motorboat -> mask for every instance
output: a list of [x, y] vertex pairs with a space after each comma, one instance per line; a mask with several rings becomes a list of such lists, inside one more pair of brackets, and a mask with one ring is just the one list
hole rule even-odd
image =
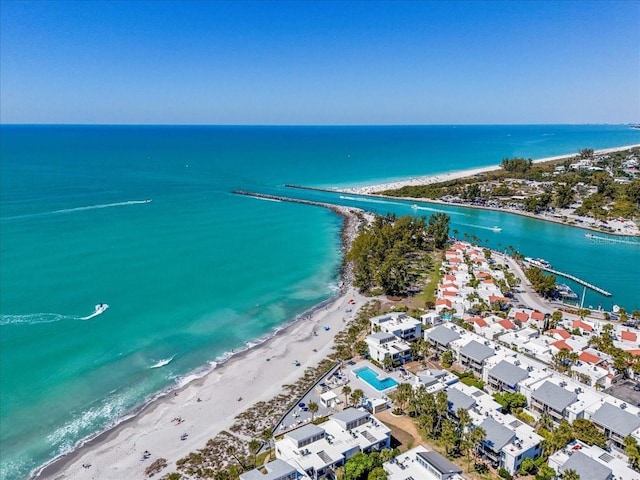
[[502, 228], [497, 226], [494, 226], [490, 229], [495, 232], [499, 232], [502, 231]]
[[97, 315], [102, 313], [107, 309], [109, 308], [109, 305], [105, 303], [100, 303], [95, 306], [95, 310], [94, 315]]

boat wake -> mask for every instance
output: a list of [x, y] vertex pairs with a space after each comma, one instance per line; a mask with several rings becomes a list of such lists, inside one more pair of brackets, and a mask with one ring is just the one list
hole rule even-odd
[[621, 238], [609, 237], [605, 237], [587, 233], [586, 232], [585, 237], [594, 241], [605, 243], [616, 243], [625, 244], [636, 245], [640, 244], [640, 240], [635, 237], [626, 237]]
[[257, 196], [253, 196], [249, 197], [258, 200], [273, 202], [281, 203], [282, 201], [278, 199], [273, 198], [269, 198]]
[[498, 233], [502, 231], [502, 228], [497, 226], [491, 226], [493, 227], [477, 225], [461, 223], [457, 225], [459, 225], [468, 227], [481, 229], [491, 231]]
[[151, 369], [160, 368], [164, 366], [169, 364], [173, 359], [176, 356], [174, 355], [169, 358], [165, 359], [162, 359], [157, 362], [149, 367]]
[[109, 305], [105, 303], [100, 303], [95, 306], [95, 311], [91, 315], [84, 317], [80, 318], [80, 320], [88, 320], [102, 314], [105, 311], [109, 308]]
[[0, 326], [11, 325], [33, 325], [57, 322], [63, 320], [70, 320], [77, 319], [77, 317], [67, 315], [52, 313], [34, 313], [32, 314], [24, 314], [20, 315], [4, 314], [0, 315]]
[[447, 210], [421, 206], [414, 204], [410, 206], [414, 210], [422, 210], [432, 212], [444, 213], [448, 215], [467, 216], [468, 216], [468, 214], [457, 212], [451, 212]]
[[405, 204], [398, 202], [394, 202], [382, 200], [377, 200], [368, 198], [360, 197], [356, 197], [340, 195], [339, 198], [344, 200], [348, 200], [369, 203], [383, 204], [390, 205], [398, 205], [402, 206]]
[[65, 209], [39, 213], [29, 214], [7, 217], [3, 218], [2, 221], [10, 220], [14, 220], [34, 218], [38, 218], [56, 215], [65, 214], [89, 210], [109, 208], [136, 205], [147, 204], [152, 202], [151, 198], [144, 200], [136, 200], [120, 202], [105, 204], [101, 204]]

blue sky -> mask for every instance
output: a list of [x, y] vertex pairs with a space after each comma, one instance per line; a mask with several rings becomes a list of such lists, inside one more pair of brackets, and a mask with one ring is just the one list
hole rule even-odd
[[450, 2], [424, 1], [391, 2], [287, 1], [282, 2], [166, 1], [28, 1], [2, 0], [0, 7], [0, 122], [5, 123], [149, 123], [172, 124], [461, 124], [532, 123], [617, 123], [640, 122], [640, 1], [568, 1]]

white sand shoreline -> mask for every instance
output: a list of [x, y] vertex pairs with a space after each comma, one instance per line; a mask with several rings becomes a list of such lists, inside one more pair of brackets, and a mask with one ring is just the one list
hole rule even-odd
[[[175, 461], [205, 446], [206, 442], [233, 424], [237, 416], [259, 401], [268, 401], [281, 393], [285, 384], [293, 384], [303, 375], [306, 368], [316, 366], [331, 353], [336, 334], [343, 329], [351, 315], [347, 310], [355, 311], [369, 300], [351, 286], [348, 271], [342, 279], [346, 286], [334, 297], [313, 307], [285, 326], [264, 342], [235, 355], [218, 367], [178, 389], [151, 402], [135, 415], [37, 470], [31, 477], [42, 479], [106, 479], [143, 478], [147, 467], [158, 458], [166, 458], [168, 466], [161, 474], [176, 470]], [[341, 214], [352, 218], [345, 223], [344, 241], [348, 244], [353, 240], [359, 223], [351, 212], [356, 209], [344, 208]], [[148, 450], [152, 455], [142, 462], [142, 454]], [[177, 426], [172, 420], [178, 417], [185, 420]], [[189, 434], [186, 440], [179, 439], [183, 433]]]
[[[387, 190], [398, 189], [407, 186], [417, 186], [454, 180], [465, 178], [484, 173], [500, 170], [500, 165], [495, 165], [491, 166], [479, 167], [461, 170], [410, 178], [403, 180], [365, 186], [344, 188], [336, 188], [334, 191], [361, 195], [374, 194]], [[594, 151], [594, 154], [607, 154], [634, 148], [640, 147], [640, 144], [616, 147]], [[533, 164], [562, 160], [569, 158], [575, 157], [577, 153], [535, 159]]]

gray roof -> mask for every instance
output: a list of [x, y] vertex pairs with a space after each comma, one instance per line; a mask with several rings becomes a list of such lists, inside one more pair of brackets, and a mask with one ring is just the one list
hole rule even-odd
[[286, 437], [290, 438], [298, 443], [310, 437], [320, 434], [324, 434], [324, 430], [321, 428], [313, 424], [308, 424], [299, 428], [286, 433]]
[[604, 465], [581, 452], [575, 451], [569, 458], [559, 469], [560, 472], [570, 469], [574, 470], [579, 474], [580, 480], [608, 480], [612, 474], [612, 470]]
[[337, 413], [332, 416], [332, 419], [347, 423], [358, 420], [364, 417], [368, 417], [370, 415], [368, 412], [364, 411], [354, 408], [347, 408]]
[[455, 413], [460, 408], [467, 410], [471, 409], [475, 405], [475, 401], [473, 398], [454, 388], [446, 390], [449, 406], [449, 410]]
[[562, 412], [570, 405], [576, 401], [578, 397], [573, 391], [569, 391], [548, 381], [547, 381], [532, 393], [532, 398], [541, 402], [549, 406], [558, 412]]
[[439, 472], [442, 474], [450, 474], [457, 473], [459, 474], [463, 472], [459, 467], [451, 462], [443, 456], [437, 452], [433, 451], [426, 452], [418, 452], [417, 455], [419, 456], [432, 466]]
[[640, 417], [632, 414], [620, 408], [609, 403], [605, 403], [591, 416], [591, 421], [599, 424], [624, 437], [628, 436], [634, 431], [640, 427]]
[[451, 342], [460, 338], [460, 335], [449, 328], [441, 325], [433, 329], [429, 330], [426, 336], [427, 338], [436, 342], [443, 345], [447, 345]]
[[475, 361], [481, 363], [486, 359], [494, 355], [496, 353], [493, 349], [474, 340], [466, 345], [460, 349], [460, 354], [469, 357]]
[[495, 420], [491, 417], [487, 417], [479, 427], [485, 431], [486, 435], [485, 439], [483, 442], [487, 447], [497, 453], [504, 447], [510, 443], [516, 436], [515, 432]]
[[528, 372], [504, 360], [503, 360], [489, 371], [489, 375], [510, 386], [514, 387], [521, 381], [528, 378]]
[[262, 473], [260, 470], [256, 469], [240, 474], [240, 480], [272, 480], [279, 479], [292, 474], [297, 473], [297, 470], [286, 462], [280, 459], [276, 459], [265, 465], [266, 473]]

